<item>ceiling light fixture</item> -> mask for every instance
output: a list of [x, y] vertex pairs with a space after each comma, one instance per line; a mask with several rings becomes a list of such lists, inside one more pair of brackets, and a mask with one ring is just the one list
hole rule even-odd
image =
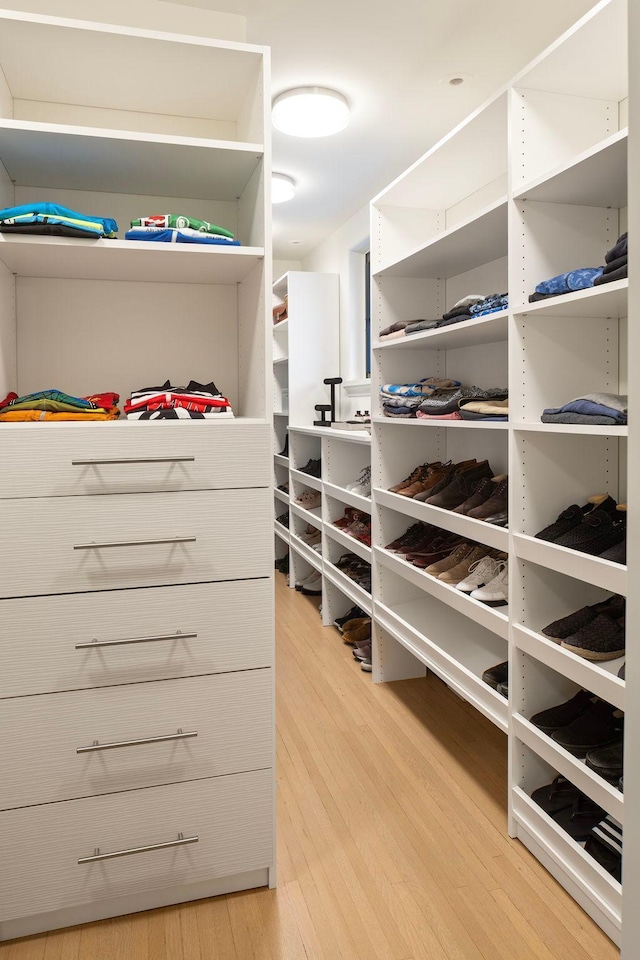
[[295, 183], [293, 179], [285, 175], [277, 173], [273, 173], [272, 178], [271, 199], [273, 204], [281, 203], [291, 200], [295, 195]]
[[276, 129], [292, 136], [311, 138], [327, 136], [337, 133], [347, 126], [350, 114], [349, 103], [343, 95], [331, 89], [314, 86], [293, 88], [282, 93], [274, 99], [272, 109], [273, 123]]

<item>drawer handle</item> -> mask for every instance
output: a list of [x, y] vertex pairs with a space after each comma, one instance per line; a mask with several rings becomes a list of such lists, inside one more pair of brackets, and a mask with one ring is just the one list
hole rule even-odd
[[77, 862], [81, 864], [96, 862], [136, 854], [182, 846], [199, 842], [199, 836], [184, 837], [183, 833], [179, 833], [177, 840], [165, 842], [110, 852], [102, 854], [98, 847], [92, 856], [80, 858]]
[[199, 637], [197, 633], [181, 633], [179, 630], [176, 634], [146, 637], [121, 639], [101, 641], [95, 639], [89, 642], [83, 642], [75, 645], [75, 649], [93, 649], [101, 647], [143, 643], [162, 641], [190, 639]]
[[184, 457], [163, 457], [141, 458], [125, 458], [101, 459], [79, 460], [72, 460], [71, 463], [74, 466], [113, 465], [114, 464], [136, 464], [169, 463], [195, 462], [195, 456], [186, 456]]
[[180, 727], [175, 734], [158, 736], [117, 742], [110, 742], [101, 744], [95, 740], [92, 745], [83, 747], [77, 748], [76, 752], [79, 754], [148, 744], [194, 738], [198, 736], [197, 731], [193, 731], [183, 732]]
[[74, 544], [73, 550], [87, 550], [117, 547], [124, 547], [154, 545], [186, 543], [197, 542], [195, 536], [186, 537], [164, 538], [134, 541], [120, 541], [96, 543], [96, 542], [81, 544]]

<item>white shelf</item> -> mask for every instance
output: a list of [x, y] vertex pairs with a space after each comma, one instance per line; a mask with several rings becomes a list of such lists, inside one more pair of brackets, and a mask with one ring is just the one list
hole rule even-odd
[[290, 469], [290, 475], [291, 479], [319, 492], [322, 492], [322, 479], [308, 475], [300, 470]]
[[568, 318], [584, 318], [617, 319], [628, 316], [628, 278], [559, 296], [550, 298], [519, 306], [513, 310], [515, 316], [532, 320], [539, 316], [548, 316]]
[[575, 841], [520, 788], [515, 786], [512, 792], [514, 820], [518, 826], [517, 836], [572, 895], [589, 915], [600, 925], [614, 942], [619, 942], [622, 906], [622, 886], [584, 850], [582, 845]]
[[289, 469], [289, 458], [278, 454], [274, 454], [274, 462], [280, 466]]
[[462, 515], [378, 488], [374, 488], [374, 502], [394, 510], [414, 519], [440, 527], [469, 539], [506, 552], [508, 548], [508, 529]]
[[273, 366], [285, 365], [289, 363], [289, 358], [287, 357], [281, 357], [273, 360]]
[[373, 344], [373, 350], [393, 351], [411, 349], [417, 347], [441, 350], [473, 346], [506, 341], [508, 336], [508, 311], [501, 311], [487, 316], [469, 320], [397, 339], [387, 340], [380, 340]]
[[101, 239], [96, 240], [54, 237], [0, 234], [0, 259], [13, 274], [25, 277], [182, 283], [221, 284], [239, 283], [246, 278], [264, 258], [264, 249], [258, 248], [204, 246]]
[[483, 209], [480, 213], [432, 238], [429, 242], [420, 245], [399, 261], [386, 264], [375, 273], [376, 277], [396, 276], [400, 277], [447, 278], [470, 271], [476, 267], [507, 255], [507, 198], [503, 197]]
[[303, 519], [308, 523], [320, 530], [322, 529], [321, 509], [320, 507], [309, 510], [297, 504], [292, 500], [290, 502], [290, 509], [298, 516]]
[[322, 437], [326, 435], [328, 431], [327, 428], [315, 427], [310, 427], [296, 426], [292, 425], [289, 432], [293, 432], [311, 436]]
[[291, 542], [290, 541], [290, 534], [288, 529], [281, 524], [274, 520], [274, 526], [275, 534], [282, 540], [287, 543]]
[[376, 546], [373, 552], [378, 561], [398, 575], [464, 616], [477, 625], [482, 627], [504, 640], [508, 638], [508, 606], [492, 607], [472, 598], [454, 587], [441, 581], [393, 553]]
[[515, 199], [581, 205], [585, 206], [618, 208], [626, 206], [628, 197], [627, 182], [627, 157], [628, 129], [626, 128], [611, 135], [603, 141], [584, 151], [566, 163], [520, 187], [515, 195]]
[[276, 411], [274, 411], [273, 414], [274, 417], [288, 418], [289, 415], [288, 412]]
[[506, 644], [503, 650], [493, 650], [482, 643], [484, 637], [470, 621], [469, 630], [464, 633], [452, 628], [451, 618], [442, 609], [431, 609], [425, 611], [423, 602], [419, 600], [406, 602], [390, 607], [383, 603], [375, 602], [376, 621], [407, 649], [461, 696], [506, 733], [508, 729], [508, 701], [480, 679], [481, 673], [498, 660], [506, 658]]
[[477, 421], [455, 420], [439, 420], [434, 418], [433, 420], [421, 419], [405, 419], [380, 416], [376, 416], [371, 418], [374, 424], [393, 424], [402, 427], [415, 427], [455, 429], [461, 428], [465, 429], [496, 430], [508, 430], [509, 425], [508, 421]]
[[346, 490], [334, 484], [323, 482], [323, 492], [328, 496], [336, 499], [341, 502], [370, 514], [372, 510], [372, 499]]
[[276, 498], [288, 505], [290, 501], [290, 495], [274, 487], [274, 494]]
[[0, 124], [0, 156], [9, 176], [21, 186], [40, 187], [97, 192], [234, 201], [242, 195], [262, 159], [263, 145], [203, 139], [139, 133], [90, 127], [75, 127], [57, 124], [1, 119]]
[[372, 616], [372, 599], [371, 595], [329, 561], [325, 558], [323, 564], [323, 575], [339, 589], [344, 594], [369, 615]]
[[369, 431], [363, 430], [364, 431], [356, 430], [342, 430], [331, 428], [328, 430], [324, 430], [322, 435], [332, 440], [337, 439], [344, 441], [369, 445], [371, 444], [371, 435]]
[[541, 434], [570, 434], [584, 436], [599, 436], [628, 437], [628, 426], [599, 425], [583, 424], [550, 424], [539, 421], [531, 422], [513, 422], [515, 432], [533, 432]]
[[317, 571], [322, 572], [322, 556], [313, 550], [299, 538], [293, 531], [290, 536], [290, 546], [294, 549]]
[[557, 744], [528, 720], [517, 714], [513, 714], [512, 721], [515, 735], [554, 769], [561, 774], [621, 823], [624, 817], [624, 798], [621, 792], [587, 767], [584, 761], [574, 756]]
[[325, 522], [324, 527], [325, 533], [333, 540], [345, 548], [348, 552], [352, 552], [370, 564], [372, 559], [372, 549], [365, 544], [336, 527], [329, 522]]
[[627, 567], [622, 565], [583, 553], [523, 534], [513, 534], [513, 544], [516, 555], [522, 559], [528, 560], [541, 566], [621, 595], [627, 595]]
[[273, 330], [274, 334], [283, 334], [288, 333], [288, 326], [289, 322], [288, 318], [282, 321], [281, 321], [276, 324], [273, 324]]
[[625, 711], [626, 689], [625, 681], [616, 676], [624, 661], [624, 657], [610, 661], [590, 661], [570, 651], [546, 637], [519, 624], [513, 624], [513, 636], [516, 647], [570, 679], [581, 687], [589, 691], [621, 710]]

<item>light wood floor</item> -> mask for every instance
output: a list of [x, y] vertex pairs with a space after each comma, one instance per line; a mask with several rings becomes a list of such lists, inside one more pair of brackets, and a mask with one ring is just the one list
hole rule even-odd
[[506, 835], [506, 737], [434, 678], [373, 686], [369, 675], [362, 673], [336, 631], [322, 628], [313, 601], [287, 589], [282, 576], [277, 574], [279, 817], [278, 888], [228, 896], [106, 921], [18, 941], [0, 947], [1, 960], [614, 960], [619, 952], [525, 849]]

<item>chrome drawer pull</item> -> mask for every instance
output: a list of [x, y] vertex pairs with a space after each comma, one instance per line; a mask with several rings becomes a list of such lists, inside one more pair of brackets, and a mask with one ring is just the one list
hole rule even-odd
[[163, 457], [141, 458], [125, 458], [78, 460], [71, 460], [72, 466], [88, 466], [99, 465], [122, 464], [136, 464], [169, 463], [195, 462], [195, 456], [186, 456], [184, 457]]
[[89, 642], [83, 642], [75, 645], [75, 649], [92, 649], [104, 647], [162, 641], [190, 639], [199, 637], [197, 633], [181, 633], [179, 630], [176, 634], [146, 637], [99, 641], [95, 639]]
[[125, 741], [111, 742], [101, 744], [95, 740], [92, 745], [79, 748], [76, 749], [77, 754], [135, 746], [163, 742], [194, 738], [198, 736], [197, 731], [192, 731], [184, 732], [179, 728], [176, 734], [151, 737]]
[[73, 546], [73, 550], [87, 550], [117, 547], [124, 547], [154, 545], [188, 543], [196, 542], [196, 537], [186, 537], [164, 538], [134, 541], [122, 541], [95, 543], [77, 544]]
[[133, 848], [101, 854], [97, 847], [93, 856], [80, 858], [77, 862], [81, 864], [96, 862], [126, 856], [158, 850], [161, 850], [199, 842], [199, 836], [185, 837], [179, 832], [177, 840]]

